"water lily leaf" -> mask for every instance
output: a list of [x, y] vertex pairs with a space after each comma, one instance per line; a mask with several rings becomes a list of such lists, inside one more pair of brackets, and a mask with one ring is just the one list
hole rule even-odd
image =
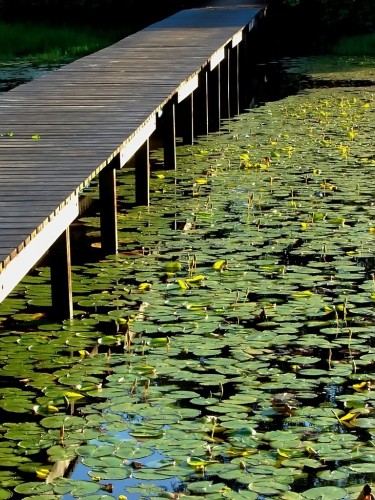
[[[79, 446], [75, 449], [75, 453], [80, 456], [83, 457], [89, 457], [93, 455], [94, 453], [98, 448], [96, 445], [81, 445], [83, 446]], [[113, 452], [113, 448], [111, 446], [110, 448], [111, 452]]]
[[334, 482], [335, 481], [339, 481], [345, 479], [349, 476], [349, 474], [348, 470], [342, 470], [344, 469], [340, 470], [331, 470], [321, 471], [317, 473], [317, 477], [326, 481], [330, 481]]
[[177, 260], [172, 260], [174, 261], [167, 262], [164, 266], [165, 271], [169, 273], [175, 273], [181, 270], [182, 266], [181, 262]]
[[39, 482], [29, 482], [23, 483], [18, 485], [14, 488], [15, 492], [26, 495], [43, 494], [53, 494], [53, 486], [50, 484], [42, 483], [38, 481]]
[[280, 498], [283, 500], [299, 500], [303, 499], [303, 495], [295, 492], [289, 491], [281, 494]]
[[227, 498], [230, 500], [239, 500], [244, 499], [251, 500], [255, 500], [258, 498], [258, 494], [254, 492], [248, 491], [240, 488], [238, 492], [232, 491], [223, 491], [221, 494], [223, 498]]
[[323, 465], [317, 460], [312, 459], [308, 458], [294, 458], [290, 459], [282, 460], [281, 465], [287, 467], [298, 468], [302, 469], [306, 467], [317, 469], [323, 467]]
[[165, 433], [163, 430], [142, 428], [138, 428], [138, 429], [131, 430], [129, 434], [135, 438], [144, 439], [150, 438], [151, 439], [158, 439], [163, 437]]
[[[103, 495], [97, 494], [99, 495], [84, 495], [84, 497], [80, 497], [80, 499], [89, 500], [113, 500], [117, 497], [111, 496], [113, 495], [101, 494]], [[118, 498], [118, 500], [120, 499], [120, 495]]]
[[89, 476], [90, 476], [96, 480], [122, 480], [127, 478], [131, 476], [132, 468], [124, 466], [120, 467], [111, 467], [107, 466], [104, 468], [95, 468], [88, 472]]
[[75, 447], [79, 445], [73, 446], [64, 446], [56, 445], [51, 447], [47, 450], [47, 453], [51, 462], [65, 461], [69, 461], [73, 460], [76, 456], [75, 451]]
[[189, 492], [190, 491], [194, 493], [201, 494], [220, 493], [221, 491], [227, 487], [224, 483], [217, 483], [215, 484], [211, 481], [197, 481], [188, 485]]
[[356, 418], [353, 420], [351, 420], [352, 425], [353, 425], [356, 427], [368, 429], [375, 429], [375, 418]]
[[321, 487], [312, 488], [307, 490], [302, 493], [303, 498], [313, 499], [317, 499], [338, 500], [342, 499], [347, 497], [347, 491], [343, 488], [338, 487], [334, 486], [325, 486]]
[[300, 299], [309, 298], [313, 296], [314, 294], [312, 291], [308, 290], [304, 290], [302, 291], [296, 291], [291, 294], [292, 297], [296, 299]]
[[[165, 479], [165, 476], [162, 475], [160, 469], [153, 470], [149, 470], [145, 468], [143, 469], [135, 470], [131, 475], [131, 477], [143, 481], [159, 481]], [[171, 473], [170, 477], [175, 477], [179, 475], [177, 474]]]
[[60, 495], [48, 494], [42, 494], [40, 495], [36, 495], [28, 496], [24, 497], [24, 500], [58, 500], [62, 497]]
[[46, 417], [41, 420], [40, 423], [43, 427], [54, 429], [61, 428], [63, 425], [65, 429], [79, 428], [86, 423], [84, 419], [80, 417], [63, 415], [56, 415], [54, 416]]
[[356, 464], [348, 466], [348, 469], [353, 472], [361, 474], [367, 474], [367, 473], [371, 474], [375, 472], [375, 465], [371, 463], [358, 463], [360, 464]]
[[280, 492], [288, 491], [289, 485], [274, 481], [270, 482], [268, 478], [264, 478], [263, 480], [255, 481], [249, 484], [248, 487], [250, 490], [262, 495], [276, 495], [282, 493]]

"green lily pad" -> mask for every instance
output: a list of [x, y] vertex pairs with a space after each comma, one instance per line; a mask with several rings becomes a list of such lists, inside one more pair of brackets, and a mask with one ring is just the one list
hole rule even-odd
[[12, 492], [4, 488], [0, 488], [0, 500], [6, 500], [12, 497], [13, 496]]
[[289, 485], [285, 484], [275, 481], [270, 482], [269, 479], [265, 478], [263, 480], [255, 481], [249, 484], [248, 487], [250, 490], [262, 495], [272, 496], [274, 495], [278, 495], [282, 492], [289, 491]]
[[349, 472], [346, 470], [328, 470], [324, 471], [321, 471], [317, 473], [317, 477], [326, 481], [333, 481], [331, 482], [339, 481], [345, 479], [349, 476]]
[[307, 490], [302, 493], [303, 498], [313, 499], [317, 499], [338, 500], [342, 499], [347, 497], [347, 491], [343, 488], [338, 487], [334, 486], [325, 486], [321, 487], [318, 487]]
[[188, 489], [192, 492], [198, 494], [208, 494], [219, 493], [224, 487], [225, 489], [225, 484], [223, 483], [217, 483], [215, 484], [211, 481], [197, 481], [188, 485]]
[[50, 484], [43, 483], [39, 482], [27, 482], [18, 485], [14, 488], [15, 492], [24, 495], [53, 494], [53, 486]]

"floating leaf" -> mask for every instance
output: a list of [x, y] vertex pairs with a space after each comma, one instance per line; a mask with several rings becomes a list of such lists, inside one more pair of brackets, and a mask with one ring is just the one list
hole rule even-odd
[[343, 488], [338, 487], [334, 486], [325, 486], [321, 487], [317, 487], [307, 490], [302, 493], [303, 498], [314, 499], [340, 500], [347, 497], [347, 491]]
[[165, 270], [170, 273], [175, 273], [182, 269], [182, 263], [177, 260], [172, 260], [174, 261], [167, 262], [165, 265]]

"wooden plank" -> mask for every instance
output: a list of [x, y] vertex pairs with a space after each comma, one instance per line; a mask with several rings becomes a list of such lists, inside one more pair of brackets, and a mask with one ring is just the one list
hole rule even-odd
[[[198, 100], [215, 115], [214, 122], [220, 119], [220, 103], [217, 95], [220, 89], [220, 67], [228, 47], [240, 45], [244, 30], [251, 30], [266, 8], [242, 6], [230, 6], [210, 9], [189, 9], [180, 12], [91, 55], [82, 58], [27, 84], [22, 85], [0, 96], [0, 301], [67, 228], [78, 212], [78, 197], [89, 183], [117, 158], [119, 168], [124, 167], [132, 157], [136, 157], [136, 199], [138, 203], [149, 204], [149, 138], [156, 129], [156, 117], [165, 109], [174, 109], [175, 103], [193, 103], [199, 86], [204, 82], [205, 88]], [[169, 137], [170, 164], [175, 166], [175, 147], [170, 143], [176, 139], [174, 130]], [[209, 128], [207, 115], [204, 119], [205, 129]], [[206, 71], [205, 79], [200, 78], [202, 71]], [[36, 133], [40, 138], [32, 139]], [[174, 127], [174, 118], [170, 122]]]
[[243, 38], [243, 32], [242, 30], [238, 32], [233, 36], [231, 43], [232, 48], [236, 47], [242, 40]]
[[150, 118], [148, 122], [129, 140], [124, 144], [120, 151], [120, 167], [121, 169], [146, 141], [156, 129], [156, 116], [154, 113]]
[[194, 76], [185, 82], [179, 87], [178, 92], [178, 96], [177, 101], [178, 103], [182, 102], [185, 98], [191, 95], [196, 88], [197, 90], [198, 84], [198, 75], [194, 75]]
[[210, 71], [211, 71], [218, 66], [218, 65], [225, 57], [225, 49], [226, 48], [222, 47], [216, 51], [215, 52], [210, 59]]

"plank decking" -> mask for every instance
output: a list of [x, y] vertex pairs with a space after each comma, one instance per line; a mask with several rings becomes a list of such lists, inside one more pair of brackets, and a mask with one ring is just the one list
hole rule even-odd
[[76, 61], [31, 82], [20, 86], [0, 96], [0, 302], [8, 295], [79, 214], [79, 194], [86, 184], [106, 167], [117, 154], [121, 158], [120, 167], [126, 162], [154, 129], [157, 115], [172, 98], [180, 93], [181, 99], [195, 89], [195, 80], [200, 71], [214, 61], [218, 51], [230, 43], [235, 44], [263, 11], [258, 7], [230, 7], [185, 10], [128, 37], [109, 47]]

